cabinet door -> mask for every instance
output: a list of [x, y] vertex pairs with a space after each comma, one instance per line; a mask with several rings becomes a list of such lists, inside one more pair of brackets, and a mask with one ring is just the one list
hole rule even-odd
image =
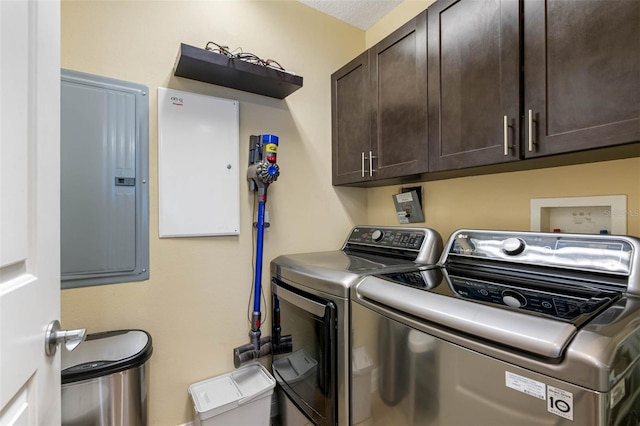
[[520, 123], [519, 6], [520, 2], [512, 0], [439, 0], [428, 9], [428, 55], [429, 155], [429, 171], [447, 170], [512, 161], [519, 158]]
[[371, 101], [373, 110], [372, 131], [373, 138], [372, 149], [373, 158], [370, 164], [374, 167], [373, 180], [424, 173], [428, 170], [427, 113], [426, 10], [371, 48], [371, 71], [373, 94]]
[[332, 86], [332, 153], [333, 185], [353, 183], [370, 180], [368, 169], [365, 172], [365, 162], [368, 168], [368, 158], [370, 147], [370, 81], [368, 52], [365, 52], [334, 73], [331, 78]]
[[525, 83], [525, 156], [531, 157], [621, 144], [640, 140], [640, 0], [605, 1], [601, 0], [529, 0], [524, 3], [525, 33], [524, 37]]

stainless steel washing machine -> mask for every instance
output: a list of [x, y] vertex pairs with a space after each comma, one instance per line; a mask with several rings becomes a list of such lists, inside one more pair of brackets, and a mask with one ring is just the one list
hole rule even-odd
[[379, 274], [362, 279], [352, 291], [352, 350], [368, 349], [378, 381], [368, 397], [374, 408], [367, 425], [408, 425], [531, 426], [535, 425], [636, 426], [640, 423], [640, 239], [625, 236], [469, 230], [460, 230], [450, 237], [438, 267]]
[[426, 228], [357, 226], [351, 231], [341, 250], [279, 256], [271, 262], [273, 322], [272, 334], [273, 372], [278, 384], [277, 389], [282, 424], [348, 425], [350, 417], [349, 408], [350, 369], [350, 317], [349, 300], [350, 288], [364, 276], [374, 273], [398, 271], [436, 263], [442, 251], [442, 239], [436, 231]]

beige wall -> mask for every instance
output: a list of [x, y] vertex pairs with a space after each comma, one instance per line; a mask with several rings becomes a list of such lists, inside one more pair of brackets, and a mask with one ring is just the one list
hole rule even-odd
[[[530, 198], [618, 195], [627, 195], [627, 234], [640, 237], [640, 158], [627, 159], [526, 171], [492, 174], [422, 183], [425, 222], [417, 226], [427, 226], [437, 230], [445, 239], [455, 230], [462, 227], [471, 228], [530, 230]], [[400, 192], [400, 186], [390, 186], [369, 190], [368, 223], [393, 225], [398, 223], [391, 195]]]
[[[252, 195], [245, 188], [246, 169], [241, 169], [241, 235], [237, 237], [158, 239], [157, 132], [157, 87], [165, 87], [240, 101], [240, 160], [244, 167], [250, 134], [273, 133], [280, 137], [279, 161], [282, 176], [270, 187], [268, 205], [272, 227], [265, 237], [263, 282], [268, 286], [268, 263], [274, 256], [286, 253], [334, 249], [339, 247], [351, 226], [366, 221], [366, 191], [361, 189], [332, 188], [331, 176], [330, 74], [365, 49], [365, 33], [294, 1], [63, 1], [62, 5], [62, 67], [149, 85], [150, 118], [150, 280], [138, 283], [112, 285], [62, 291], [62, 320], [66, 328], [87, 327], [89, 332], [127, 328], [140, 328], [149, 331], [153, 338], [154, 353], [151, 362], [149, 411], [151, 425], [176, 425], [192, 420], [187, 388], [194, 382], [233, 370], [232, 349], [248, 342], [248, 308], [252, 278]], [[304, 86], [283, 101], [172, 76], [180, 42], [203, 47], [209, 40], [275, 60], [304, 78]], [[271, 335], [268, 323], [263, 329], [263, 335]]]

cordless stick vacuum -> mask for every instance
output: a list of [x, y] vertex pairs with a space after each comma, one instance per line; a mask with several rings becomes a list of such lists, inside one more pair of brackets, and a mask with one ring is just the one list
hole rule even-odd
[[260, 310], [263, 246], [263, 240], [265, 224], [265, 206], [267, 199], [267, 189], [270, 184], [276, 181], [279, 175], [279, 168], [276, 163], [277, 157], [278, 139], [276, 135], [265, 134], [260, 136], [250, 136], [249, 164], [247, 176], [252, 191], [257, 191], [258, 203], [254, 285], [253, 311], [251, 318], [251, 328], [249, 332], [250, 343], [234, 349], [234, 364], [236, 368], [244, 363], [271, 353], [271, 337], [261, 338], [260, 326], [261, 322], [261, 314]]

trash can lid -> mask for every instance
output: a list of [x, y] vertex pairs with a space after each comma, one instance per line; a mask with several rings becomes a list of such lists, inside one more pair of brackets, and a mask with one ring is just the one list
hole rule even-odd
[[137, 367], [143, 364], [152, 356], [152, 340], [150, 334], [143, 330], [116, 330], [89, 334], [83, 342], [73, 351], [63, 351], [61, 356], [62, 370], [62, 384], [70, 383], [104, 376], [121, 371]]

